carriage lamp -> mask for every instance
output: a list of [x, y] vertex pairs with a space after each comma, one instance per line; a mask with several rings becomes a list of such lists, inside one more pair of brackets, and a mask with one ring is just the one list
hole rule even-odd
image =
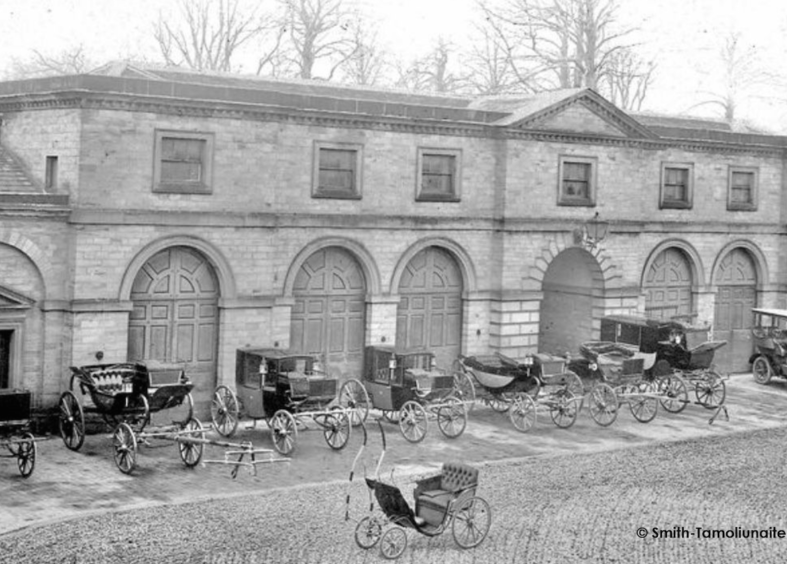
[[590, 370], [590, 371], [594, 372], [598, 370], [598, 364], [595, 362], [590, 362], [588, 366]]
[[388, 364], [388, 368], [393, 371], [396, 367], [396, 358], [392, 356], [389, 360]]
[[264, 376], [267, 375], [268, 371], [267, 363], [265, 358], [263, 358], [259, 366], [259, 373]]
[[595, 249], [606, 237], [608, 233], [609, 222], [599, 219], [599, 214], [597, 211], [592, 219], [588, 220], [581, 228], [575, 230], [575, 242], [580, 245], [589, 249]]
[[431, 357], [430, 368], [431, 371], [436, 371], [437, 369], [437, 360], [435, 356]]
[[524, 366], [528, 367], [532, 367], [534, 364], [534, 357], [531, 355], [526, 355], [523, 362]]

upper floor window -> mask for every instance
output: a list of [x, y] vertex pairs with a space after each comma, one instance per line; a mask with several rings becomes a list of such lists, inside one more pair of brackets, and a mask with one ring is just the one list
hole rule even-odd
[[154, 191], [159, 192], [190, 193], [204, 194], [212, 191], [211, 181], [212, 175], [213, 143], [213, 134], [202, 133], [166, 131], [157, 130], [156, 135], [154, 167]]
[[742, 167], [730, 167], [729, 171], [728, 210], [749, 211], [757, 210], [757, 199], [758, 171], [756, 168]]
[[457, 150], [418, 148], [418, 183], [416, 197], [416, 201], [460, 201], [460, 165], [461, 151]]
[[361, 199], [361, 180], [360, 176], [362, 157], [362, 149], [361, 145], [315, 142], [314, 177], [312, 192], [313, 197], [348, 199]]
[[683, 164], [663, 163], [662, 168], [661, 197], [660, 206], [662, 209], [667, 208], [679, 208], [684, 209], [692, 207], [693, 177], [693, 165], [689, 164]]
[[597, 158], [568, 156], [560, 156], [559, 165], [559, 189], [558, 204], [572, 206], [594, 206], [595, 202]]

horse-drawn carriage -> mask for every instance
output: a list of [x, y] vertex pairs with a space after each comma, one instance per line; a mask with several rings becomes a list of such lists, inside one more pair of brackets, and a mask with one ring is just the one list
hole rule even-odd
[[368, 397], [368, 404], [381, 411], [387, 420], [398, 424], [405, 439], [416, 444], [425, 438], [430, 417], [436, 419], [440, 430], [447, 438], [456, 438], [465, 431], [467, 416], [465, 405], [455, 395], [454, 376], [436, 366], [434, 354], [430, 351], [397, 349], [387, 346], [367, 346], [365, 352], [362, 390], [353, 383], [353, 389], [347, 392], [356, 399], [356, 405], [361, 405]]
[[235, 432], [242, 416], [252, 418], [254, 427], [259, 419], [265, 420], [271, 430], [274, 448], [282, 454], [287, 455], [294, 451], [297, 441], [298, 425], [305, 426], [307, 420], [311, 420], [322, 429], [326, 443], [334, 450], [341, 450], [349, 440], [351, 424], [350, 411], [341, 406], [337, 398], [338, 379], [321, 370], [318, 359], [312, 355], [273, 348], [238, 348], [236, 355], [235, 391], [222, 384], [215, 391], [211, 407], [211, 414], [214, 427], [222, 436], [231, 437]]
[[10, 453], [2, 457], [16, 458], [18, 469], [22, 477], [27, 478], [33, 473], [37, 455], [36, 440], [30, 430], [31, 408], [31, 393], [26, 390], [4, 389], [0, 391], [0, 447], [6, 448]]
[[526, 432], [535, 424], [537, 413], [546, 411], [557, 426], [567, 428], [573, 425], [581, 408], [584, 393], [583, 384], [578, 375], [567, 369], [565, 359], [545, 354], [527, 355], [521, 363], [498, 353], [493, 355], [461, 356], [457, 359], [455, 378], [460, 397], [466, 401], [480, 400], [497, 412], [507, 413], [516, 430]]

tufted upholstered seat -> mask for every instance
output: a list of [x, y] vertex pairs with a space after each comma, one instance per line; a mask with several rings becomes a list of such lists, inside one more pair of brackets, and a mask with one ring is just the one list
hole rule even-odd
[[475, 468], [465, 464], [453, 462], [445, 462], [441, 474], [418, 481], [414, 493], [414, 497], [416, 505], [416, 515], [426, 523], [437, 527], [442, 523], [450, 502], [466, 492], [470, 496], [474, 495], [478, 482], [479, 471]]

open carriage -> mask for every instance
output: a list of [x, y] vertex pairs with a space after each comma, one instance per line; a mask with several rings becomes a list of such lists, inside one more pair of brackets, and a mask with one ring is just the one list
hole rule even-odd
[[95, 414], [101, 416], [105, 422], [115, 428], [124, 422], [137, 432], [141, 432], [149, 422], [151, 413], [178, 408], [176, 424], [183, 427], [193, 419], [193, 400], [190, 393], [194, 387], [181, 367], [150, 362], [144, 363], [125, 363], [102, 364], [73, 367], [68, 389], [61, 394], [59, 401], [59, 430], [66, 447], [75, 451], [82, 447], [86, 433], [86, 415]]
[[436, 419], [440, 430], [447, 438], [456, 438], [464, 432], [467, 419], [466, 406], [455, 396], [456, 390], [453, 375], [435, 366], [435, 357], [432, 352], [420, 350], [402, 350], [387, 346], [368, 346], [365, 351], [363, 381], [363, 392], [357, 390], [354, 395], [359, 397], [365, 394], [371, 406], [381, 411], [387, 420], [398, 424], [405, 439], [414, 443], [422, 441], [426, 435], [429, 418]]
[[527, 355], [521, 363], [498, 353], [493, 355], [461, 356], [457, 359], [455, 377], [462, 399], [471, 401], [480, 400], [499, 413], [507, 413], [514, 427], [524, 433], [534, 425], [538, 412], [548, 412], [553, 422], [563, 429], [573, 425], [581, 408], [584, 393], [583, 384], [578, 375], [567, 369], [565, 359], [545, 354]]
[[304, 427], [309, 419], [322, 429], [326, 443], [334, 450], [341, 450], [348, 442], [351, 428], [350, 411], [342, 407], [337, 399], [338, 379], [322, 371], [318, 359], [311, 355], [273, 348], [243, 348], [236, 351], [235, 391], [224, 385], [217, 387], [212, 401], [211, 412], [214, 427], [222, 436], [229, 437], [235, 433], [240, 419], [245, 416], [252, 419], [254, 427], [259, 419], [265, 420], [271, 431], [274, 448], [286, 456], [294, 451], [297, 442], [298, 426]]
[[20, 390], [2, 389], [0, 393], [0, 447], [8, 450], [9, 454], [1, 456], [16, 459], [18, 469], [22, 477], [27, 478], [33, 473], [37, 455], [36, 440], [30, 430], [31, 406], [31, 393], [26, 390]]

